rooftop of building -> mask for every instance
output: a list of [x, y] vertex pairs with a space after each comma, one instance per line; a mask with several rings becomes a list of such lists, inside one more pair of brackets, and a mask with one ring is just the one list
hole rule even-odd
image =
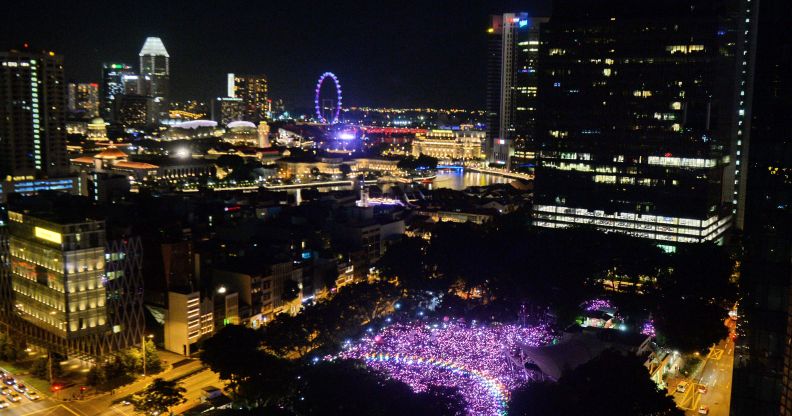
[[141, 50], [138, 56], [161, 56], [170, 57], [162, 41], [159, 37], [147, 37]]
[[10, 211], [17, 212], [35, 217], [43, 220], [62, 225], [87, 222], [100, 220], [102, 218], [97, 208], [88, 197], [48, 191], [42, 191], [36, 196], [22, 196], [14, 193], [8, 197], [8, 206]]

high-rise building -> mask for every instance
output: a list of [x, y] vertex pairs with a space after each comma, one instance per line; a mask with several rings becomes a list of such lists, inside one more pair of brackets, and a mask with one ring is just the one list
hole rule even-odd
[[163, 120], [168, 117], [169, 85], [169, 55], [161, 39], [157, 37], [147, 37], [139, 54], [140, 62], [140, 86], [142, 95], [152, 96], [155, 107], [155, 111], [157, 114], [157, 120]]
[[537, 105], [537, 76], [536, 69], [539, 52], [539, 38], [541, 26], [548, 18], [530, 18], [527, 13], [507, 13], [502, 15], [491, 15], [490, 26], [487, 31], [489, 36], [487, 94], [488, 129], [487, 146], [488, 159], [492, 163], [506, 167], [511, 167], [511, 158], [515, 150], [519, 148], [520, 156], [519, 164], [526, 164], [528, 153], [533, 151]]
[[101, 117], [108, 121], [115, 122], [115, 116], [116, 102], [121, 95], [125, 94], [124, 76], [133, 75], [133, 71], [131, 67], [122, 63], [104, 63], [102, 69], [102, 81], [100, 89], [100, 113]]
[[243, 103], [243, 120], [257, 123], [268, 119], [268, 81], [266, 75], [244, 75], [229, 73], [227, 77], [228, 90], [227, 93], [228, 97], [241, 99]]
[[55, 177], [68, 173], [68, 160], [66, 156], [66, 132], [65, 125], [66, 105], [63, 63], [62, 57], [51, 52], [38, 52], [12, 50], [8, 52], [0, 52], [0, 178], [8, 180], [29, 179], [36, 177]]
[[792, 303], [789, 298], [792, 287], [792, 177], [792, 125], [788, 120], [787, 113], [792, 104], [792, 41], [787, 34], [792, 12], [788, 2], [783, 0], [762, 0], [759, 6], [759, 27], [756, 57], [756, 70], [750, 152], [748, 175], [740, 284], [741, 294], [731, 400], [731, 414], [737, 416], [792, 415]]
[[582, 224], [657, 240], [669, 247], [678, 242], [719, 241], [734, 222], [740, 199], [733, 194], [739, 188], [748, 144], [751, 95], [753, 14], [751, 0], [671, 0], [659, 2], [556, 0], [552, 17], [541, 29], [538, 96], [541, 103], [537, 125], [539, 151], [535, 185], [534, 224], [546, 227], [565, 227]]
[[218, 97], [213, 100], [211, 112], [212, 119], [220, 124], [225, 125], [233, 121], [239, 121], [244, 119], [244, 103], [241, 98], [223, 97]]
[[143, 329], [142, 298], [142, 283], [140, 271], [140, 239], [130, 239], [108, 243], [104, 220], [90, 217], [87, 198], [66, 195], [43, 197], [22, 198], [10, 202], [7, 228], [1, 231], [0, 256], [4, 258], [0, 292], [0, 318], [16, 337], [22, 337], [31, 343], [68, 356], [91, 358], [134, 345], [138, 341]]
[[138, 129], [142, 129], [156, 125], [157, 121], [158, 107], [152, 97], [140, 95], [131, 95], [123, 94], [118, 97], [116, 101], [116, 108], [115, 110], [117, 122], [125, 127]]
[[72, 116], [87, 119], [98, 117], [99, 113], [99, 86], [95, 83], [68, 83], [68, 109]]
[[123, 90], [123, 94], [130, 95], [140, 95], [142, 90], [140, 84], [140, 76], [136, 74], [124, 74], [122, 77]]

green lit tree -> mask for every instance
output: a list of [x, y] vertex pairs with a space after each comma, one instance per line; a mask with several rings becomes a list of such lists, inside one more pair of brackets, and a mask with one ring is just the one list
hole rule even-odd
[[186, 393], [186, 389], [180, 386], [178, 382], [165, 380], [161, 378], [156, 378], [143, 392], [133, 397], [132, 402], [136, 411], [148, 414], [160, 414], [168, 412], [173, 407], [186, 402], [184, 395]]

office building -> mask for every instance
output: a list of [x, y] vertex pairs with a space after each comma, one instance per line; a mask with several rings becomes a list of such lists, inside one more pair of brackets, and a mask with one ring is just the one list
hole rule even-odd
[[[489, 43], [487, 70], [487, 114], [488, 132], [486, 152], [490, 163], [505, 167], [511, 168], [511, 158], [516, 148], [523, 154], [535, 145], [535, 124], [537, 109], [537, 78], [536, 69], [539, 51], [539, 36], [541, 26], [548, 18], [530, 18], [527, 13], [507, 13], [502, 15], [491, 15], [488, 31]], [[528, 163], [521, 159], [520, 164]]]
[[0, 53], [0, 127], [0, 179], [13, 180], [25, 180], [42, 177], [56, 177], [68, 172], [68, 160], [66, 156], [66, 137], [65, 123], [66, 105], [63, 63], [62, 57], [52, 52], [37, 52], [12, 50]]
[[11, 194], [16, 193], [25, 196], [32, 196], [42, 191], [55, 191], [67, 193], [74, 195], [88, 195], [87, 181], [85, 177], [81, 175], [67, 177], [22, 180], [10, 180], [4, 181], [0, 180], [0, 203], [5, 203]]
[[121, 125], [127, 128], [138, 129], [142, 129], [156, 125], [157, 121], [157, 112], [159, 108], [152, 97], [141, 95], [128, 95], [124, 94], [117, 97], [115, 105], [116, 122]]
[[243, 104], [243, 120], [258, 123], [268, 118], [268, 81], [266, 75], [244, 75], [229, 73], [227, 76], [228, 89], [227, 93], [228, 97], [241, 99]]
[[211, 112], [212, 119], [222, 125], [227, 125], [234, 121], [241, 121], [244, 119], [245, 109], [243, 100], [241, 98], [223, 97], [218, 97], [213, 100]]
[[792, 83], [789, 76], [792, 70], [792, 41], [787, 35], [792, 12], [787, 1], [779, 0], [763, 0], [759, 6], [759, 23], [754, 100], [746, 202], [740, 282], [741, 298], [739, 306], [738, 335], [735, 349], [731, 404], [731, 414], [737, 416], [792, 415], [792, 312], [790, 298], [792, 274], [792, 198], [792, 127], [786, 114], [792, 103]]
[[140, 62], [140, 84], [141, 94], [152, 98], [157, 121], [167, 119], [169, 107], [168, 105], [169, 99], [169, 79], [170, 75], [169, 66], [169, 55], [161, 39], [157, 37], [147, 37], [139, 54]]
[[123, 94], [130, 95], [139, 95], [142, 93], [141, 82], [141, 77], [136, 74], [124, 74], [122, 77], [123, 90]]
[[131, 67], [122, 63], [105, 63], [102, 67], [102, 80], [100, 90], [100, 113], [101, 117], [108, 121], [115, 122], [116, 101], [125, 93], [124, 76], [133, 75], [133, 71]]
[[2, 234], [6, 241], [0, 245], [3, 249], [5, 275], [0, 292], [0, 317], [16, 338], [20, 337], [28, 342], [71, 357], [93, 359], [116, 350], [134, 345], [142, 333], [142, 284], [140, 272], [140, 240], [133, 238], [108, 242], [104, 220], [91, 217], [87, 198], [67, 195], [49, 195], [45, 197], [20, 198], [10, 203], [7, 229]]
[[748, 145], [752, 65], [752, 40], [744, 38], [755, 32], [750, 1], [680, 0], [647, 3], [616, 0], [594, 3], [581, 0], [560, 0], [554, 3], [554, 15], [541, 29], [538, 97], [541, 104], [537, 121], [539, 151], [535, 185], [534, 224], [545, 227], [564, 227], [589, 224], [599, 228], [657, 240], [669, 249], [676, 243], [720, 241], [734, 222], [740, 199], [733, 194], [739, 188]]
[[98, 117], [99, 113], [99, 86], [95, 83], [68, 83], [68, 110], [71, 116], [84, 119], [89, 119]]

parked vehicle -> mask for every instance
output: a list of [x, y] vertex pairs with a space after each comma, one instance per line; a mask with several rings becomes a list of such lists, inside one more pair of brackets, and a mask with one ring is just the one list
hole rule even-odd
[[677, 385], [676, 390], [678, 392], [684, 393], [687, 389], [689, 383], [686, 381], [682, 381]]

